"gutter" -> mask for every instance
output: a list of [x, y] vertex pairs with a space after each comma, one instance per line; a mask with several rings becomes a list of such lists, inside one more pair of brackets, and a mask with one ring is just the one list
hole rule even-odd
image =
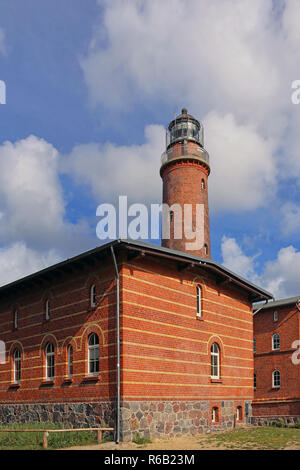
[[120, 438], [120, 290], [119, 273], [114, 250], [112, 245], [111, 248], [111, 252], [115, 271], [115, 275], [117, 291], [117, 307], [116, 318], [117, 340], [117, 398], [116, 421], [116, 427], [115, 440], [118, 445]]
[[257, 314], [260, 310], [264, 308], [264, 307], [268, 302], [267, 300], [261, 307], [254, 312], [253, 311], [253, 316]]
[[[230, 282], [236, 283], [236, 284], [253, 292], [256, 293], [260, 289], [255, 289], [253, 288], [248, 284], [240, 281], [227, 273], [224, 273], [223, 271], [213, 264], [205, 262], [200, 261], [199, 264], [200, 265], [204, 265], [227, 278], [229, 281]], [[261, 297], [265, 297], [266, 298], [266, 296], [261, 293]], [[268, 300], [266, 299], [266, 303], [268, 303]]]

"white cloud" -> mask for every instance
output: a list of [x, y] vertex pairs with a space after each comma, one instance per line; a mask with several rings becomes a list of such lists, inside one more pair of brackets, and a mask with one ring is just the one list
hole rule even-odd
[[299, 233], [300, 227], [300, 206], [292, 202], [284, 203], [280, 210], [280, 215], [281, 221], [280, 225], [281, 229], [281, 233], [285, 236], [288, 236], [295, 233]]
[[245, 254], [234, 238], [228, 238], [224, 236], [222, 240], [221, 250], [223, 259], [223, 264], [236, 273], [241, 275], [272, 293], [276, 299], [299, 295], [300, 297], [300, 252], [295, 247], [291, 246], [285, 247], [280, 249], [275, 259], [270, 261], [266, 261], [263, 267], [261, 274], [256, 274], [254, 260], [258, 255], [251, 257]]
[[45, 141], [34, 136], [30, 136], [27, 138], [13, 143], [6, 141], [0, 147], [0, 208], [2, 215], [0, 222], [0, 238], [8, 240], [25, 240], [33, 244], [47, 244], [56, 233], [62, 229], [64, 212], [64, 201], [58, 175], [58, 153], [54, 147]]
[[246, 256], [234, 238], [229, 238], [223, 235], [222, 239], [221, 250], [223, 261], [224, 266], [225, 266], [234, 272], [246, 278], [251, 278], [254, 274], [254, 262], [255, 256], [253, 257]]
[[299, 24], [300, 10], [300, 5], [298, 0], [289, 0], [285, 2], [285, 9], [283, 13], [283, 17], [282, 22], [283, 26], [287, 39], [288, 43], [293, 47], [299, 48], [300, 36]]
[[[259, 168], [254, 181], [255, 189], [250, 195], [249, 208], [260, 205], [265, 196], [262, 186], [265, 181], [269, 190], [272, 183], [272, 170], [269, 178], [264, 168], [264, 162], [270, 169], [275, 163], [280, 170], [280, 177], [294, 176], [300, 178], [300, 167], [298, 155], [299, 139], [300, 107], [291, 104], [291, 82], [299, 77], [298, 63], [300, 59], [298, 18], [300, 5], [298, 0], [283, 1], [279, 4], [270, 0], [185, 0], [133, 0], [129, 2], [101, 0], [99, 4], [102, 10], [101, 21], [96, 23], [89, 51], [80, 61], [93, 106], [102, 105], [114, 110], [132, 109], [136, 106], [153, 106], [153, 100], [162, 102], [173, 110], [175, 105], [179, 110], [181, 105], [187, 106], [191, 113], [200, 118], [212, 112], [220, 116], [234, 115], [234, 123], [231, 127], [232, 136], [238, 141], [244, 127], [248, 138], [246, 142], [240, 141], [239, 157], [228, 148], [224, 149], [224, 156], [239, 167], [247, 150], [247, 143], [255, 138], [258, 145], [253, 157]], [[213, 164], [214, 158], [212, 136], [207, 146]], [[215, 161], [219, 164], [220, 160], [217, 156]], [[250, 169], [250, 163], [244, 167]]]
[[27, 256], [33, 255], [33, 261], [35, 266], [35, 253], [41, 253], [41, 259], [53, 259], [52, 252], [53, 248], [62, 258], [99, 244], [95, 234], [93, 235], [87, 221], [83, 220], [73, 223], [66, 221], [66, 202], [64, 198], [59, 172], [59, 160], [62, 158], [54, 147], [46, 141], [32, 135], [24, 139], [20, 140], [14, 143], [7, 141], [0, 145], [0, 245], [6, 249], [16, 243], [24, 244], [27, 250]]
[[275, 260], [266, 262], [262, 273], [259, 277], [261, 285], [265, 287], [270, 291], [274, 293], [276, 298], [281, 298], [299, 295], [300, 297], [300, 253], [293, 245], [280, 249]]
[[5, 33], [3, 29], [3, 28], [0, 27], [0, 54], [5, 55], [7, 54], [7, 48], [6, 44]]
[[131, 200], [139, 202], [156, 202], [161, 200], [161, 180], [159, 175], [160, 161], [160, 156], [164, 148], [165, 131], [162, 126], [150, 125], [145, 128], [145, 143], [141, 145], [121, 146], [110, 143], [103, 145], [93, 143], [89, 144], [76, 146], [68, 157], [66, 162], [62, 164], [62, 170], [71, 174], [77, 183], [90, 185], [96, 200], [100, 205], [104, 198], [108, 202], [115, 202], [119, 195], [127, 195]]
[[60, 256], [53, 250], [43, 253], [29, 249], [23, 242], [18, 242], [4, 248], [0, 248], [0, 264], [1, 268], [0, 273], [0, 286], [11, 282], [45, 268], [60, 261]]
[[282, 104], [281, 89], [282, 70], [277, 56], [282, 54], [281, 36], [273, 25], [272, 0], [229, 0], [221, 2], [217, 0], [155, 0], [148, 1], [134, 0], [127, 2], [117, 0], [113, 2], [105, 1], [98, 2], [105, 11], [100, 24], [96, 24], [89, 52], [81, 61], [85, 79], [89, 89], [92, 102], [118, 108], [138, 102], [141, 98], [148, 99], [155, 97], [170, 103], [185, 104], [203, 114], [212, 109], [229, 110], [243, 117], [264, 121], [266, 113]]
[[274, 145], [272, 141], [265, 139], [260, 135], [249, 125], [239, 125], [232, 114], [222, 116], [211, 112], [204, 120], [205, 132], [205, 147], [209, 149], [212, 172], [209, 181], [209, 194], [214, 207], [218, 209], [241, 210], [254, 209], [268, 204], [276, 192], [276, 169], [273, 157]]

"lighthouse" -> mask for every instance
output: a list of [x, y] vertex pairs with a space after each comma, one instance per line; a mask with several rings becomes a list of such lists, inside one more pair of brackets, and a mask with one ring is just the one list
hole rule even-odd
[[[163, 183], [163, 204], [170, 209], [163, 212], [162, 225], [162, 246], [175, 250], [182, 251], [205, 258], [211, 258], [209, 219], [208, 194], [208, 177], [210, 173], [209, 156], [204, 147], [204, 139], [203, 126], [198, 120], [188, 113], [186, 108], [183, 108], [181, 114], [171, 121], [166, 132], [166, 150], [162, 155], [160, 173]], [[193, 231], [202, 230], [202, 243], [193, 250], [187, 249], [191, 241], [186, 235], [184, 224], [184, 217], [179, 216], [176, 208], [180, 207], [183, 215], [186, 204], [191, 208], [191, 225]], [[201, 207], [201, 226], [199, 227], [197, 211]], [[170, 236], [163, 237], [167, 232]], [[180, 233], [180, 237], [174, 235]]]

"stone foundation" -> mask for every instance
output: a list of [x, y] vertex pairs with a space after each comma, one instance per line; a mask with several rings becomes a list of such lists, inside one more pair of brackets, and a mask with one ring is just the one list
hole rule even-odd
[[[196, 434], [220, 431], [226, 429], [232, 429], [235, 425], [235, 412], [234, 401], [222, 401], [219, 409], [220, 415], [219, 423], [215, 424], [211, 423], [211, 404], [209, 401], [187, 402], [123, 402], [121, 406], [121, 440], [126, 441], [131, 441], [137, 432], [141, 437], [150, 438], [165, 438], [178, 437], [183, 435]], [[251, 403], [247, 402], [247, 417], [243, 420], [243, 424], [248, 424], [251, 417]]]
[[59, 423], [66, 427], [95, 427], [99, 426], [104, 427], [115, 427], [115, 405], [109, 402], [105, 403], [80, 403], [58, 404], [0, 404], [0, 421], [1, 425], [16, 423], [37, 423], [42, 422]]
[[255, 426], [270, 426], [282, 423], [282, 424], [287, 425], [292, 425], [299, 424], [300, 422], [300, 416], [273, 416], [261, 417], [255, 416], [251, 418], [251, 424]]
[[[255, 418], [251, 418], [251, 402], [244, 402], [243, 408], [246, 415], [241, 423], [235, 424], [235, 417], [236, 408], [234, 401], [226, 400], [219, 403], [219, 423], [211, 423], [211, 411], [212, 403], [208, 401], [188, 402], [121, 402], [120, 435], [121, 441], [131, 441], [137, 432], [141, 437], [150, 438], [167, 438], [211, 432], [216, 432], [250, 423]], [[17, 423], [38, 423], [43, 422], [58, 423], [65, 427], [115, 427], [115, 403], [80, 403], [58, 404], [0, 404], [0, 423], [3, 425]]]

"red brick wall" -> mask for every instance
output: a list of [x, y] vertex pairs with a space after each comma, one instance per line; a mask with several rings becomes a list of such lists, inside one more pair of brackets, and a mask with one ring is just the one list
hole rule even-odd
[[[293, 305], [288, 307], [282, 308], [263, 310], [254, 316], [254, 335], [256, 340], [255, 368], [257, 387], [255, 393], [255, 401], [258, 406], [254, 405], [253, 412], [254, 415], [281, 415], [286, 413], [293, 414], [294, 410], [298, 410], [299, 404], [295, 405], [290, 403], [290, 400], [300, 398], [300, 367], [292, 363], [292, 354], [296, 350], [292, 349], [292, 344], [295, 340], [300, 339], [299, 330], [299, 313], [296, 307]], [[272, 372], [279, 369], [281, 376], [281, 384], [280, 388], [273, 388], [272, 381]], [[280, 351], [272, 351], [272, 335], [277, 332], [280, 336]], [[274, 313], [275, 309], [278, 313], [278, 321], [274, 322]]]
[[[125, 400], [197, 400], [214, 399], [219, 403], [224, 399], [236, 400], [236, 407], [245, 400], [251, 401], [253, 397], [253, 338], [251, 305], [245, 294], [225, 286], [218, 288], [213, 278], [204, 271], [178, 271], [176, 263], [168, 261], [160, 261], [146, 257], [125, 263], [122, 273], [123, 286], [122, 299], [122, 394]], [[221, 379], [219, 383], [210, 381], [210, 346], [215, 340], [221, 348]], [[203, 294], [202, 309], [202, 320], [196, 317], [196, 284], [201, 284]]]
[[[102, 263], [92, 267], [83, 267], [69, 274], [63, 274], [60, 279], [54, 280], [43, 287], [32, 287], [31, 292], [26, 294], [20, 288], [13, 301], [0, 302], [0, 339], [5, 340], [7, 351], [7, 364], [0, 364], [0, 403], [68, 402], [89, 401], [109, 401], [114, 399], [116, 378], [115, 365], [115, 312], [116, 298], [114, 274], [111, 263]], [[90, 383], [85, 381], [87, 373], [87, 338], [90, 332], [98, 333], [100, 344], [100, 373], [98, 381]], [[45, 379], [44, 348], [48, 341], [54, 342], [55, 350], [55, 378], [54, 385], [47, 387], [42, 386]], [[22, 350], [22, 375], [19, 389], [11, 387], [13, 379], [12, 370], [12, 353], [17, 346]], [[73, 346], [74, 367], [72, 384], [65, 383], [67, 372], [67, 346], [70, 342]], [[95, 308], [90, 308], [90, 288], [91, 284], [96, 284], [97, 304]], [[49, 321], [45, 321], [45, 300], [50, 298], [51, 316]], [[13, 330], [13, 312], [17, 307], [19, 314], [19, 325], [17, 330]]]

